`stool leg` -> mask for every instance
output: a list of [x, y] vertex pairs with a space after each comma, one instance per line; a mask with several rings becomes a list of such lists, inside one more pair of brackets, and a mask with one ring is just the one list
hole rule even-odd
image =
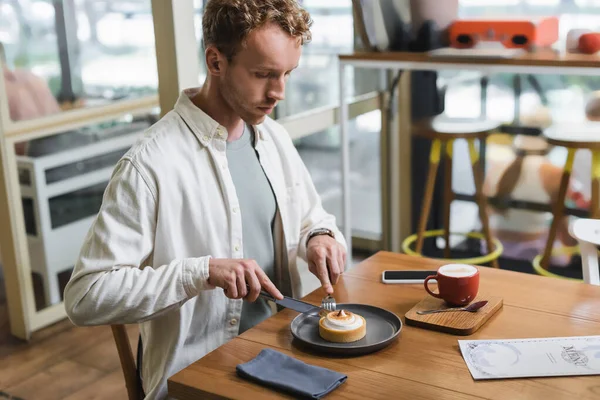
[[600, 215], [600, 155], [600, 151], [592, 151], [592, 171], [591, 178], [592, 176], [591, 189], [590, 218], [594, 219], [598, 219]]
[[[469, 139], [468, 141], [475, 188], [475, 195], [479, 213], [480, 221], [481, 219], [483, 233], [486, 241], [488, 252], [493, 251], [494, 247], [489, 227], [487, 211], [487, 202], [483, 190], [483, 178], [479, 163], [479, 155], [475, 147], [475, 139]], [[492, 266], [495, 268], [499, 268], [498, 262], [495, 258], [492, 262]]]
[[574, 160], [575, 149], [568, 149], [568, 154], [566, 163], [563, 172], [559, 188], [559, 192], [552, 208], [553, 220], [550, 228], [541, 263], [543, 269], [548, 270], [550, 263], [552, 251], [559, 223], [563, 216], [565, 205], [565, 199], [569, 183]]
[[433, 141], [430, 156], [430, 161], [425, 193], [417, 234], [416, 253], [421, 254], [423, 246], [424, 234], [429, 216], [433, 194], [437, 172], [440, 160], [441, 152], [441, 141], [437, 139]]
[[450, 234], [451, 230], [450, 225], [451, 205], [453, 198], [452, 184], [453, 162], [453, 148], [454, 140], [448, 140], [446, 143], [445, 166], [444, 201], [443, 211], [444, 225], [444, 237], [445, 243], [444, 256], [447, 260], [451, 257], [450, 241]]

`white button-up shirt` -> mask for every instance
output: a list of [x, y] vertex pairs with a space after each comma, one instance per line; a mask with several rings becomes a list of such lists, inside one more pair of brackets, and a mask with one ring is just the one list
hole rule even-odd
[[[165, 398], [167, 394], [166, 379], [237, 335], [243, 300], [228, 299], [221, 289], [208, 285], [210, 258], [243, 258], [242, 221], [235, 189], [227, 164], [226, 153], [227, 130], [190, 102], [190, 97], [199, 89], [190, 89], [182, 93], [174, 109], [157, 122], [119, 162], [107, 187], [101, 208], [86, 238], [71, 279], [65, 290], [65, 306], [69, 317], [76, 325], [122, 324], [140, 323], [143, 346], [142, 379], [147, 398]], [[262, 124], [254, 127], [257, 133], [256, 147], [262, 166], [275, 194], [278, 207], [278, 217], [275, 231], [279, 282], [275, 282], [284, 294], [297, 297], [303, 290], [296, 257], [306, 260], [306, 239], [311, 230], [321, 227], [332, 229], [340, 243], [346, 245], [333, 217], [324, 210], [308, 172], [285, 129], [268, 117]]]

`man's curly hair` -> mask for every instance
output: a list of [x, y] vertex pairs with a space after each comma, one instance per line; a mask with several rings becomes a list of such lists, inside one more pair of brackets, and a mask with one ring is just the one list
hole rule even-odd
[[251, 32], [270, 23], [275, 23], [291, 36], [299, 38], [302, 44], [310, 42], [311, 38], [310, 28], [312, 24], [312, 20], [308, 12], [299, 6], [296, 0], [209, 0], [205, 7], [203, 18], [203, 38], [205, 47], [213, 45], [231, 61], [241, 47], [245, 46], [245, 40]]

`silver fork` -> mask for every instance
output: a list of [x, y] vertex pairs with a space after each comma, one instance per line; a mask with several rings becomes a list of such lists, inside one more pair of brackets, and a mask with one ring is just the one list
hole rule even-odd
[[[321, 304], [321, 308], [322, 308], [331, 312], [332, 311], [336, 311], [337, 307], [336, 301], [334, 297], [330, 294], [329, 294], [323, 298]], [[333, 282], [330, 271], [328, 271], [329, 277], [330, 282]]]
[[336, 311], [337, 306], [335, 298], [330, 294], [327, 295], [327, 296], [323, 298], [321, 304], [321, 308], [322, 308], [329, 311]]
[[[334, 297], [330, 294], [326, 294], [328, 295], [324, 297], [321, 302], [321, 308], [322, 308], [331, 312], [332, 311], [336, 311], [337, 307], [336, 301]], [[332, 281], [330, 271], [328, 271], [329, 275], [329, 279], [331, 283]]]

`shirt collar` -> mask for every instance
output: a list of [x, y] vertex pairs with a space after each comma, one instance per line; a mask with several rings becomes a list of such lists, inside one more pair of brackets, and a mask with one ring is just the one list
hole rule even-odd
[[[199, 92], [200, 88], [190, 88], [182, 91], [175, 105], [174, 110], [185, 122], [190, 128], [199, 141], [204, 146], [208, 146], [213, 139], [222, 140], [227, 140], [227, 133], [226, 129], [193, 103], [191, 98]], [[253, 125], [254, 130], [258, 139], [265, 140], [265, 134], [263, 133], [262, 124], [258, 125]]]

